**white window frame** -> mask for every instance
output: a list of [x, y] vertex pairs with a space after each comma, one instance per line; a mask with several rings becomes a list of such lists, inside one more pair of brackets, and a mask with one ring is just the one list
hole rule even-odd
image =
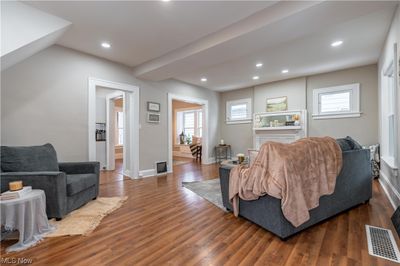
[[[251, 123], [252, 121], [252, 99], [250, 98], [246, 98], [242, 99], [236, 100], [226, 102], [226, 123], [229, 124], [234, 124]], [[235, 105], [239, 105], [242, 104], [246, 104], [248, 107], [249, 112], [247, 113], [247, 117], [243, 119], [231, 119], [231, 107]]]
[[[398, 129], [397, 120], [397, 106], [396, 102], [397, 96], [397, 89], [398, 84], [397, 75], [396, 76], [397, 71], [396, 67], [395, 60], [393, 60], [383, 69], [382, 78], [383, 83], [382, 92], [382, 111], [381, 115], [382, 139], [382, 155], [381, 159], [391, 168], [395, 170], [399, 169], [398, 168], [397, 161], [397, 145], [398, 141], [397, 136]], [[389, 121], [391, 118], [393, 121], [393, 143], [389, 143], [390, 139], [389, 135], [390, 133]], [[389, 79], [393, 79], [393, 95], [390, 95], [389, 88], [391, 80]], [[390, 147], [394, 148], [390, 154]], [[390, 104], [389, 101], [393, 101]], [[396, 53], [396, 48], [394, 50]]]
[[[360, 106], [360, 83], [353, 83], [355, 84], [350, 84], [338, 86], [322, 88], [314, 89], [313, 92], [313, 113], [312, 115], [313, 119], [325, 119], [348, 118], [361, 117]], [[342, 92], [350, 92], [350, 111], [326, 112], [321, 112], [321, 102], [320, 100], [322, 95], [339, 93]]]
[[[123, 144], [119, 144], [119, 136], [118, 119], [118, 113], [121, 112], [123, 113], [123, 108], [121, 107], [115, 106], [114, 109], [114, 145], [115, 147], [119, 147], [123, 146]], [[124, 131], [124, 128], [123, 129]]]
[[123, 118], [122, 119], [122, 127], [119, 126], [119, 114], [121, 113], [123, 117], [124, 113], [123, 114], [123, 110], [117, 110], [116, 113], [116, 139], [116, 145], [114, 146], [123, 146], [124, 142], [122, 137], [122, 143], [120, 143], [119, 130], [122, 130], [122, 136], [123, 134], [124, 130], [123, 123]]
[[[199, 113], [202, 113], [202, 120], [204, 116], [202, 107], [198, 108], [192, 108], [188, 107], [190, 108], [184, 108], [176, 109], [175, 112], [176, 122], [174, 132], [175, 130], [174, 136], [175, 134], [175, 145], [179, 145], [179, 140], [181, 132], [178, 132], [182, 130], [184, 131], [184, 113], [194, 113], [194, 133], [195, 133], [192, 137], [194, 136], [203, 138], [203, 122], [201, 125], [198, 123], [198, 119]], [[178, 113], [182, 113], [182, 119], [179, 119], [178, 118]], [[183, 125], [178, 125], [178, 119], [182, 124]], [[200, 135], [201, 132], [201, 137]]]

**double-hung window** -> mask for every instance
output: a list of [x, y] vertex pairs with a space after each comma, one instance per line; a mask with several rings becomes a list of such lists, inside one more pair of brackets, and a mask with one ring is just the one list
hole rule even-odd
[[227, 101], [226, 104], [226, 123], [230, 124], [239, 123], [250, 123], [252, 119], [252, 105], [251, 98], [246, 98], [248, 99], [243, 99], [232, 101]]
[[356, 117], [360, 117], [360, 84], [356, 83], [357, 84], [351, 84], [339, 86], [325, 88], [313, 89], [313, 118], [316, 119], [341, 118]]
[[389, 166], [393, 168], [397, 168], [396, 163], [396, 146], [397, 142], [396, 135], [397, 137], [396, 120], [396, 87], [395, 66], [393, 60], [385, 70], [383, 74], [382, 100], [381, 104], [382, 108], [382, 158]]
[[191, 137], [195, 136], [198, 137], [202, 137], [202, 133], [203, 115], [202, 109], [191, 109], [189, 110], [185, 110], [179, 111], [179, 109], [176, 113], [176, 142], [178, 145], [179, 141], [180, 135], [183, 131], [186, 137]]
[[123, 145], [123, 133], [124, 129], [123, 124], [124, 119], [123, 118], [123, 112], [119, 112], [118, 110], [117, 115], [117, 145]]

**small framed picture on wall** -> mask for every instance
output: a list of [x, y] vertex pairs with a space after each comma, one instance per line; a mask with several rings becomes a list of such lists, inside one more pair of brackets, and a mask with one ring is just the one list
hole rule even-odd
[[147, 115], [147, 122], [150, 123], [159, 123], [160, 121], [160, 114], [158, 113], [154, 113], [148, 112]]
[[152, 102], [147, 102], [147, 110], [153, 112], [160, 112], [160, 103]]
[[266, 111], [268, 112], [287, 111], [288, 107], [287, 102], [287, 97], [285, 96], [281, 97], [273, 98], [267, 98]]

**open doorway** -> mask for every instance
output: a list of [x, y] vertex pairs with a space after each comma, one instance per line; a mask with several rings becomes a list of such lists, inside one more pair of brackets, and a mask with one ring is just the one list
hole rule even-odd
[[206, 164], [210, 162], [208, 150], [209, 143], [208, 142], [208, 100], [198, 98], [179, 95], [175, 95], [170, 93], [168, 95], [168, 171], [172, 173], [174, 165], [184, 164], [187, 161], [200, 164]]
[[173, 150], [173, 159], [172, 164], [175, 166], [192, 162], [200, 164], [202, 157], [203, 115], [203, 110], [202, 105], [178, 100], [172, 100], [172, 107], [173, 113], [172, 124], [173, 132], [172, 136]]
[[103, 87], [96, 87], [96, 161], [100, 161], [100, 166], [102, 170], [115, 170], [121, 174], [123, 174], [123, 159], [124, 127], [124, 92]]
[[92, 78], [89, 78], [88, 109], [88, 138], [89, 161], [99, 161], [101, 165], [101, 169], [108, 170], [114, 170], [119, 167], [122, 176], [127, 176], [131, 178], [139, 178], [139, 88], [128, 84], [119, 83]]

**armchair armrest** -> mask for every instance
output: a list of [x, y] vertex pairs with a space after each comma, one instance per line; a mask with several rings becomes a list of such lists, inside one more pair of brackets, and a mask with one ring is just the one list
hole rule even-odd
[[90, 173], [99, 174], [100, 168], [100, 163], [98, 162], [63, 162], [59, 163], [59, 169], [61, 172], [65, 172], [67, 174], [85, 174]]
[[1, 192], [8, 190], [8, 183], [13, 181], [20, 180], [22, 181], [24, 186], [32, 186], [33, 189], [39, 189], [44, 190], [46, 197], [46, 211], [49, 218], [55, 217], [58, 218], [62, 218], [66, 214], [67, 208], [67, 203], [66, 174], [62, 172], [4, 172], [0, 174], [1, 188]]

